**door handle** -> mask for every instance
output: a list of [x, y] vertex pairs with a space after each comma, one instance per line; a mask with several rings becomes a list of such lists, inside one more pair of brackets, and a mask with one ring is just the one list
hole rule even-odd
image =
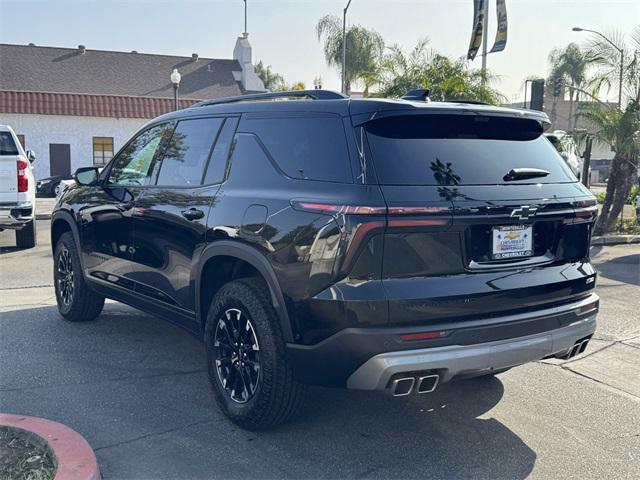
[[189, 208], [191, 209], [184, 210], [181, 212], [183, 217], [191, 221], [201, 219], [204, 217], [204, 212], [201, 210], [194, 208]]

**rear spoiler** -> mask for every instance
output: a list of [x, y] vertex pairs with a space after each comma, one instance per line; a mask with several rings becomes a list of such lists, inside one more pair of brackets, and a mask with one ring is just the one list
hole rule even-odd
[[479, 105], [473, 104], [460, 108], [452, 108], [448, 105], [439, 106], [437, 102], [429, 102], [429, 108], [401, 109], [392, 109], [352, 115], [352, 123], [354, 127], [359, 127], [371, 121], [384, 118], [398, 116], [425, 115], [478, 115], [529, 119], [537, 121], [542, 127], [544, 132], [551, 126], [551, 122], [547, 114], [541, 111], [524, 109], [517, 109], [494, 107], [484, 107]]

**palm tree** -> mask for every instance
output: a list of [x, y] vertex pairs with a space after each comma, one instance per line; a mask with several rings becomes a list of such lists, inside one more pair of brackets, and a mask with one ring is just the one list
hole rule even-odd
[[[364, 81], [366, 89], [375, 82], [378, 63], [383, 54], [385, 45], [382, 36], [375, 30], [356, 25], [349, 28], [346, 33], [346, 71], [345, 80], [347, 95], [350, 91], [352, 82], [359, 80]], [[316, 26], [316, 33], [319, 41], [324, 41], [324, 53], [327, 64], [342, 71], [343, 67], [342, 62], [343, 41], [342, 30], [342, 22], [340, 18], [334, 15], [326, 15], [319, 20]]]
[[[630, 44], [626, 44], [622, 36], [614, 32], [611, 36], [616, 45], [620, 45], [624, 52], [623, 77], [623, 105], [621, 109], [595, 104], [589, 106], [583, 114], [595, 126], [594, 140], [610, 145], [615, 154], [611, 164], [611, 172], [607, 184], [607, 189], [601, 216], [596, 227], [596, 234], [602, 234], [612, 230], [616, 219], [620, 214], [628, 194], [637, 176], [640, 154], [640, 25], [632, 32]], [[620, 80], [620, 53], [607, 42], [595, 35], [588, 44], [589, 54], [599, 68], [594, 77], [594, 88], [609, 88]]]
[[262, 80], [265, 87], [268, 91], [280, 91], [285, 84], [284, 77], [281, 75], [272, 71], [271, 65], [266, 65], [260, 60], [255, 66], [255, 71], [259, 78]]
[[481, 70], [472, 70], [463, 58], [452, 60], [428, 48], [428, 39], [422, 39], [407, 55], [397, 44], [391, 47], [381, 63], [380, 74], [381, 95], [389, 97], [399, 97], [411, 89], [420, 88], [428, 89], [430, 98], [434, 100], [475, 100], [496, 105], [505, 99], [499, 92], [491, 87], [496, 78], [487, 72], [484, 79]]
[[640, 154], [640, 105], [638, 101], [632, 100], [623, 111], [613, 107], [606, 107], [599, 103], [592, 103], [586, 106], [580, 115], [588, 119], [593, 127], [592, 139], [599, 143], [609, 145], [614, 151], [604, 204], [595, 231], [598, 236], [613, 230], [616, 219], [620, 214], [626, 199], [637, 177], [638, 165]]
[[577, 124], [577, 116], [574, 115], [574, 105], [579, 99], [579, 93], [574, 87], [582, 89], [585, 85], [587, 78], [587, 71], [590, 64], [594, 60], [589, 52], [583, 52], [576, 43], [571, 43], [563, 48], [557, 48], [551, 51], [549, 55], [549, 60], [551, 64], [551, 73], [550, 78], [562, 78], [569, 87], [569, 114], [568, 123], [569, 129], [575, 129]]
[[[592, 81], [595, 92], [602, 88], [609, 90], [613, 87], [617, 89], [620, 81], [620, 65], [621, 61], [620, 52], [602, 37], [594, 34], [588, 39], [586, 51], [592, 62], [598, 69]], [[621, 48], [623, 52], [622, 78], [623, 82], [623, 96], [630, 101], [640, 100], [640, 25], [634, 29], [631, 35], [631, 41], [628, 45], [624, 35], [617, 31], [613, 31], [606, 35], [613, 43]]]

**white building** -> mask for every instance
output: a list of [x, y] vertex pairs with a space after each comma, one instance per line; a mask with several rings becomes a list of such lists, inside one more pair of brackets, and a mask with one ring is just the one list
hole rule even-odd
[[101, 165], [107, 162], [139, 128], [151, 119], [174, 109], [173, 88], [169, 75], [175, 67], [180, 72], [179, 107], [184, 108], [199, 100], [238, 95], [264, 90], [264, 85], [254, 72], [249, 41], [246, 34], [237, 39], [232, 59], [217, 59], [201, 58], [195, 53], [190, 57], [93, 50], [80, 46], [74, 49], [64, 48], [0, 44], [0, 124], [11, 125], [25, 147], [36, 152], [35, 173], [38, 179], [53, 175], [69, 175], [81, 166]]

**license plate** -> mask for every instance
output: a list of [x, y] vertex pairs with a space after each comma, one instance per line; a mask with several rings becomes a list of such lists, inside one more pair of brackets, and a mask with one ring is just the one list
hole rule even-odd
[[532, 242], [532, 226], [517, 225], [507, 226], [493, 227], [492, 232], [492, 259], [503, 259], [532, 256], [533, 255]]

